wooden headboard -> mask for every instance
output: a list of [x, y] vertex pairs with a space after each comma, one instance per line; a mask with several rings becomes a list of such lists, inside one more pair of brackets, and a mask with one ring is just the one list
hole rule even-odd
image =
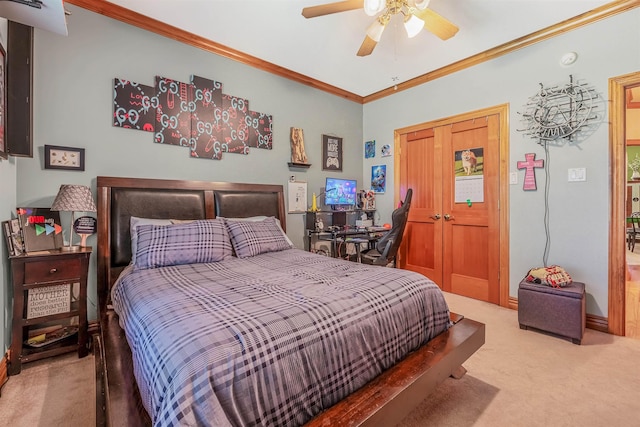
[[98, 222], [98, 269], [97, 288], [101, 316], [104, 312], [110, 289], [120, 273], [131, 261], [131, 249], [129, 224], [131, 216], [146, 218], [177, 219], [206, 219], [221, 216], [231, 218], [247, 217], [260, 215], [274, 216], [280, 220], [282, 227], [286, 232], [286, 218], [284, 204], [283, 185], [275, 185], [217, 182], [149, 179], [97, 176]]

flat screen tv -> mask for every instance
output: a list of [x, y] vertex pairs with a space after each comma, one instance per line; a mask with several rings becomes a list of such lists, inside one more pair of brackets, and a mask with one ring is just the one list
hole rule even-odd
[[357, 195], [357, 181], [355, 180], [332, 178], [326, 177], [325, 194], [325, 205], [356, 205]]

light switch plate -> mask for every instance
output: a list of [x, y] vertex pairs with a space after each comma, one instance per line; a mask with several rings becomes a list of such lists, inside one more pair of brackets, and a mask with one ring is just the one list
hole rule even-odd
[[510, 185], [514, 185], [518, 184], [518, 173], [516, 172], [510, 172], [509, 178], [510, 180]]
[[586, 181], [586, 168], [569, 168], [568, 171], [568, 182], [573, 182]]

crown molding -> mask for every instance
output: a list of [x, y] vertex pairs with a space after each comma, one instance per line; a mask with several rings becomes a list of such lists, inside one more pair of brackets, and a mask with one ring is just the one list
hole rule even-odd
[[287, 69], [197, 35], [103, 0], [65, 0], [68, 3], [105, 16], [204, 50], [291, 80], [357, 103], [365, 104], [423, 84], [493, 59], [584, 26], [640, 6], [640, 0], [617, 0], [577, 16], [490, 49], [404, 82], [363, 97], [296, 72]]

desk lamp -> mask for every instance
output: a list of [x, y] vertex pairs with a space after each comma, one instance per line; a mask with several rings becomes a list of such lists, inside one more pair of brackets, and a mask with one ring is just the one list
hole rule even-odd
[[315, 193], [312, 193], [312, 205], [310, 209], [311, 212], [316, 212], [319, 210], [317, 206], [318, 206], [318, 198], [320, 198], [320, 197], [328, 192], [332, 192], [337, 190], [337, 188], [331, 188], [333, 189], [326, 190], [321, 192], [317, 197]]
[[93, 200], [90, 187], [82, 185], [61, 185], [58, 193], [51, 207], [51, 211], [64, 211], [71, 212], [71, 218], [68, 247], [63, 246], [60, 250], [67, 251], [79, 251], [80, 245], [72, 246], [74, 215], [75, 211], [88, 212], [96, 212], [96, 207]]

